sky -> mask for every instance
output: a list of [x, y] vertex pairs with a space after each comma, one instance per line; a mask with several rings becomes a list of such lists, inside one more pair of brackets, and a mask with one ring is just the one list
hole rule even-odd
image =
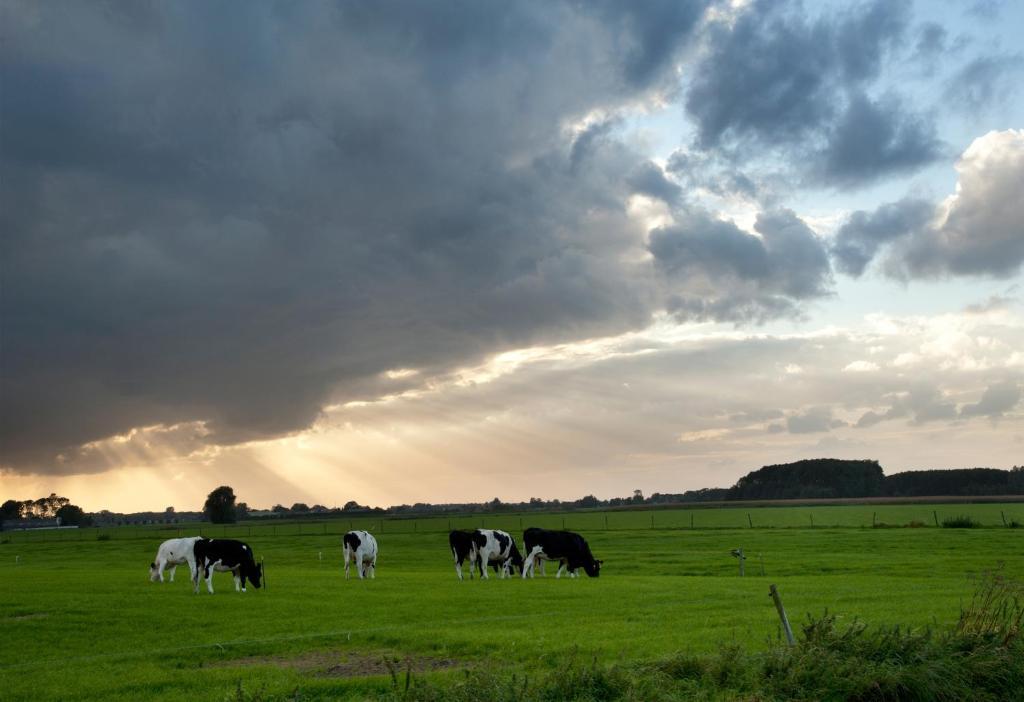
[[88, 510], [198, 509], [209, 491], [226, 483], [248, 505], [449, 502], [622, 496], [726, 486], [763, 465], [815, 457], [877, 459], [886, 471], [1024, 464], [1024, 38], [1024, 4], [991, 0], [825, 2], [712, 0], [459, 2], [75, 2], [6, 0], [0, 72], [0, 498], [26, 499], [57, 492]]

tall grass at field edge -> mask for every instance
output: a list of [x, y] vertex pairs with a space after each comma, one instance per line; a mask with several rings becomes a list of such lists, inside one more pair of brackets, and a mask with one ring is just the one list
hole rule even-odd
[[392, 671], [392, 688], [378, 697], [389, 702], [467, 702], [484, 699], [500, 702], [552, 702], [563, 700], [598, 702], [625, 700], [668, 702], [687, 700], [819, 700], [884, 701], [921, 700], [989, 702], [1024, 700], [1024, 586], [995, 573], [982, 577], [977, 592], [954, 628], [940, 633], [897, 626], [872, 629], [858, 622], [839, 628], [835, 616], [828, 613], [806, 619], [796, 646], [788, 647], [779, 642], [762, 653], [750, 653], [737, 644], [724, 645], [714, 654], [703, 656], [680, 654], [652, 663], [601, 664], [596, 658], [581, 660], [575, 653], [538, 678], [484, 669], [465, 670], [461, 679], [440, 684], [415, 677], [409, 672]]

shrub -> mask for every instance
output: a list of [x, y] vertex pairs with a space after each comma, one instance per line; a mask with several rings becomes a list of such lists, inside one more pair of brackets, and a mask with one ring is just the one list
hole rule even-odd
[[942, 528], [976, 528], [981, 526], [979, 523], [969, 516], [959, 515], [958, 516], [944, 519], [941, 523]]

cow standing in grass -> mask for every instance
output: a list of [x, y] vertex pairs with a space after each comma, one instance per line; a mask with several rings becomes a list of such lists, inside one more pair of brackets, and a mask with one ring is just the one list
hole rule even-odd
[[200, 539], [195, 542], [194, 549], [196, 564], [196, 571], [193, 577], [194, 592], [198, 593], [200, 577], [205, 577], [208, 592], [213, 595], [212, 576], [214, 571], [233, 573], [236, 591], [245, 592], [247, 580], [260, 589], [263, 572], [262, 565], [257, 565], [251, 548], [243, 542], [229, 539]]
[[526, 554], [522, 571], [522, 578], [532, 577], [535, 565], [538, 560], [556, 560], [560, 563], [556, 578], [560, 577], [563, 571], [567, 569], [570, 577], [576, 577], [578, 568], [582, 567], [589, 577], [598, 577], [603, 561], [594, 559], [587, 542], [577, 533], [566, 531], [554, 531], [537, 528], [529, 528], [524, 533], [524, 550]]
[[488, 579], [487, 567], [493, 565], [502, 578], [509, 576], [513, 569], [518, 568], [521, 572], [523, 565], [523, 559], [512, 537], [506, 532], [499, 530], [477, 529], [474, 543], [478, 544], [476, 551], [476, 562], [482, 578]]
[[359, 578], [363, 579], [368, 572], [370, 579], [375, 579], [375, 568], [378, 552], [378, 548], [376, 540], [368, 531], [354, 530], [346, 533], [343, 537], [343, 546], [345, 578], [349, 578], [350, 563], [355, 562]]
[[169, 581], [173, 582], [177, 565], [188, 564], [190, 572], [190, 576], [194, 579], [196, 567], [194, 552], [194, 544], [203, 537], [196, 536], [171, 539], [165, 541], [160, 545], [155, 559], [150, 565], [150, 579], [154, 582], [164, 582], [163, 572], [169, 568]]
[[477, 564], [478, 552], [483, 545], [485, 539], [478, 531], [456, 530], [449, 533], [449, 544], [454, 559], [455, 569], [459, 579], [463, 580], [462, 565], [468, 561], [470, 565], [469, 576], [473, 578], [473, 567]]

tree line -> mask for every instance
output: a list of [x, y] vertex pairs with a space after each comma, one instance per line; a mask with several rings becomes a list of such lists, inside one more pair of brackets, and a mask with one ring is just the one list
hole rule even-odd
[[[731, 488], [706, 488], [678, 493], [654, 493], [646, 498], [640, 490], [634, 490], [632, 495], [601, 500], [591, 495], [567, 501], [534, 497], [522, 502], [504, 502], [498, 498], [482, 503], [427, 503], [403, 504], [386, 508], [364, 506], [353, 500], [340, 507], [329, 507], [298, 502], [289, 507], [277, 504], [270, 511], [273, 516], [388, 515], [399, 516], [544, 511], [597, 508], [627, 508], [631, 506], [751, 500], [1002, 495], [1024, 495], [1024, 466], [1015, 466], [1009, 470], [985, 468], [910, 471], [886, 476], [878, 461], [827, 459], [822, 458], [765, 466], [742, 477]], [[0, 506], [0, 521], [60, 518], [63, 525], [89, 526], [92, 518], [67, 498], [52, 494], [35, 500], [8, 500]], [[206, 519], [214, 523], [232, 523], [254, 517], [248, 504], [239, 502], [231, 486], [220, 486], [209, 493], [202, 510]]]

